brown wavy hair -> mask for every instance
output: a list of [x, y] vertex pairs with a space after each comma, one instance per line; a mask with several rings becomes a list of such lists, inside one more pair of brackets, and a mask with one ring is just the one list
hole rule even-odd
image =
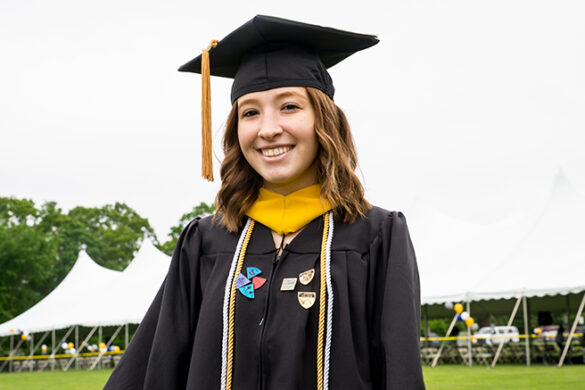
[[[357, 165], [357, 156], [349, 124], [343, 111], [324, 93], [314, 88], [306, 87], [307, 92], [315, 114], [315, 129], [319, 145], [317, 172], [322, 196], [327, 198], [332, 206], [336, 217], [344, 216], [342, 221], [352, 223], [358, 216], [362, 216], [371, 206], [364, 196], [364, 189], [355, 172]], [[241, 227], [245, 213], [257, 199], [259, 190], [263, 183], [263, 179], [247, 162], [239, 146], [238, 133], [237, 101], [229, 112], [223, 142], [224, 158], [220, 170], [222, 184], [216, 198], [216, 214], [213, 220], [219, 219], [221, 224], [234, 233]]]

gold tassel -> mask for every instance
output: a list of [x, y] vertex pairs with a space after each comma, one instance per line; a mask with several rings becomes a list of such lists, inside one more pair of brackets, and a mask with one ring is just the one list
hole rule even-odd
[[217, 46], [218, 40], [212, 40], [207, 48], [202, 51], [201, 67], [202, 83], [202, 111], [201, 115], [202, 121], [202, 177], [209, 181], [213, 181], [212, 142], [211, 108], [210, 85], [210, 74], [209, 51]]

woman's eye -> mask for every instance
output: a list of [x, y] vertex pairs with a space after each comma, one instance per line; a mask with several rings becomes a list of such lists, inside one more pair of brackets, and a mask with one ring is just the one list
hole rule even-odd
[[282, 109], [286, 111], [290, 111], [295, 110], [299, 108], [300, 107], [295, 104], [291, 104], [293, 103], [284, 105]]
[[255, 110], [249, 110], [245, 111], [242, 115], [242, 117], [251, 117], [257, 114], [258, 112]]

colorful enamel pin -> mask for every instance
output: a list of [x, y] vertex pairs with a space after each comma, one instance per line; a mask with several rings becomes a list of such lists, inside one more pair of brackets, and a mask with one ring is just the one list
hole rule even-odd
[[254, 291], [258, 289], [263, 286], [266, 281], [266, 279], [259, 276], [263, 273], [259, 268], [255, 267], [247, 267], [246, 272], [246, 277], [241, 273], [237, 276], [235, 281], [236, 287], [245, 298], [254, 299]]
[[316, 293], [314, 292], [305, 292], [299, 291], [298, 294], [298, 300], [300, 304], [303, 308], [308, 309], [313, 306], [316, 300]]
[[299, 274], [299, 279], [300, 283], [304, 285], [308, 285], [313, 279], [315, 274], [315, 270], [314, 268], [303, 272]]

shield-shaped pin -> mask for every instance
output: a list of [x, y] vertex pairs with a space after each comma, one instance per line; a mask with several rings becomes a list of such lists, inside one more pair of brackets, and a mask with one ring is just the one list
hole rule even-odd
[[300, 304], [303, 308], [308, 309], [313, 306], [316, 300], [316, 293], [314, 292], [305, 292], [299, 291], [298, 294], [298, 300]]
[[315, 270], [314, 268], [303, 272], [299, 274], [299, 279], [300, 283], [304, 285], [308, 285], [313, 279], [315, 274]]

